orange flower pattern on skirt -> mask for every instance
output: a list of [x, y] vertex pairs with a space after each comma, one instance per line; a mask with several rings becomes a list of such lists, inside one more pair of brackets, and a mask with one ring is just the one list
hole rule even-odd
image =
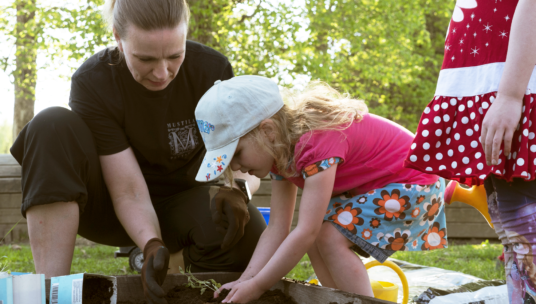
[[335, 214], [328, 218], [342, 227], [346, 229], [355, 235], [357, 232], [357, 228], [354, 226], [357, 225], [361, 226], [364, 222], [364, 218], [358, 217], [363, 211], [359, 208], [352, 208], [354, 203], [348, 203], [344, 208], [340, 207], [335, 210]]
[[329, 213], [325, 215], [324, 220], [332, 222], [342, 234], [351, 241], [357, 238], [379, 248], [396, 251], [417, 251], [438, 249], [447, 247], [447, 239], [443, 197], [445, 182], [441, 177], [436, 183], [429, 185], [418, 185], [393, 183], [381, 188], [358, 194], [352, 197], [338, 195], [331, 199], [327, 209]]
[[436, 222], [428, 229], [428, 232], [422, 235], [422, 239], [424, 243], [421, 248], [423, 250], [430, 250], [442, 248], [447, 248], [446, 227], [445, 229], [444, 225], [442, 229], [440, 223]]
[[363, 230], [362, 234], [361, 234], [363, 239], [368, 240], [372, 237], [373, 234], [371, 230], [367, 228]]
[[407, 210], [412, 206], [409, 202], [409, 196], [405, 195], [401, 197], [399, 189], [393, 189], [390, 195], [387, 190], [382, 190], [381, 193], [382, 198], [375, 198], [372, 202], [376, 205], [380, 207], [373, 211], [378, 215], [384, 215], [384, 220], [390, 221], [394, 218], [399, 219], [404, 219], [407, 215], [403, 212]]

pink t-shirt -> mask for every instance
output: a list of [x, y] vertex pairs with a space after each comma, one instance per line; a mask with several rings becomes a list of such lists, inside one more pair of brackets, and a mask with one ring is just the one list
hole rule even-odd
[[[306, 167], [317, 162], [334, 157], [340, 158], [343, 162], [338, 164], [333, 193], [337, 195], [347, 191], [354, 195], [365, 193], [371, 190], [381, 188], [391, 183], [401, 183], [425, 185], [435, 183], [438, 179], [437, 175], [425, 174], [419, 171], [403, 167], [403, 163], [413, 139], [413, 134], [401, 126], [389, 120], [373, 114], [366, 114], [361, 121], [352, 123], [350, 127], [342, 132], [338, 131], [316, 131], [312, 135], [306, 134], [301, 137], [295, 148], [296, 158], [296, 167], [298, 172], [302, 172]], [[305, 181], [301, 173], [297, 177], [286, 178], [302, 189]], [[271, 172], [278, 174], [274, 167]]]

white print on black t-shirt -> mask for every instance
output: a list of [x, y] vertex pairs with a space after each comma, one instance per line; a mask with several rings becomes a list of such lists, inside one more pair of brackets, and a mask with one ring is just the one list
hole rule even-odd
[[171, 155], [170, 159], [175, 159], [187, 156], [199, 145], [198, 129], [195, 120], [185, 120], [185, 121], [174, 123], [168, 123], [168, 133], [169, 143], [171, 151]]

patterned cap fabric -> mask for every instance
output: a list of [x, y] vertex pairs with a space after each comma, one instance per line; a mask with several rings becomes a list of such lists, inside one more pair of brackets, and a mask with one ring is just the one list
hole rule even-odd
[[225, 81], [216, 81], [214, 86], [207, 91], [200, 100], [195, 111], [196, 120], [207, 150], [200, 168], [196, 177], [196, 181], [210, 181], [216, 179], [225, 171], [233, 156], [240, 138], [258, 126], [263, 120], [271, 117], [281, 109], [284, 104], [276, 83], [265, 77], [248, 75], [235, 77]]

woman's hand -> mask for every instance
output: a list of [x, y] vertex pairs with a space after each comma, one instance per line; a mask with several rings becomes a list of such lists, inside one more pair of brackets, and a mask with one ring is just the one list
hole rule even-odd
[[236, 285], [244, 281], [245, 280], [240, 279], [235, 281], [227, 283], [221, 286], [218, 290], [214, 292], [214, 298], [217, 298], [221, 292], [225, 289], [230, 290]]
[[265, 290], [259, 287], [256, 283], [254, 279], [252, 279], [236, 284], [228, 295], [221, 303], [246, 303], [250, 301], [258, 299], [265, 291]]
[[481, 142], [485, 155], [487, 166], [498, 165], [499, 154], [502, 142], [504, 141], [504, 155], [507, 156], [510, 154], [513, 140], [513, 135], [520, 121], [522, 109], [523, 100], [519, 99], [499, 93], [497, 97], [486, 114], [482, 124]]

